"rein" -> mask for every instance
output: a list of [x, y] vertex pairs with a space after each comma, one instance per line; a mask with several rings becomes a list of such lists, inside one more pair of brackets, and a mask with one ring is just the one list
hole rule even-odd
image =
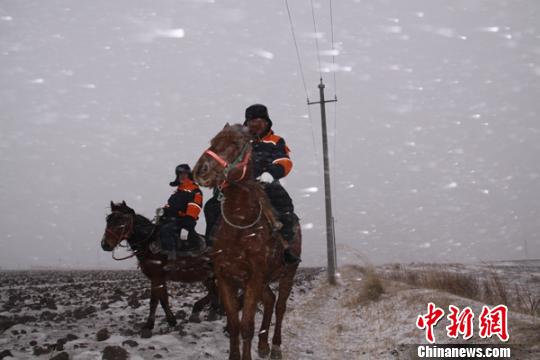
[[120, 261], [128, 259], [133, 257], [139, 254], [137, 253], [139, 252], [135, 251], [131, 254], [125, 257], [119, 258], [115, 257], [114, 253], [114, 249], [113, 248], [112, 254], [112, 258], [117, 261]]
[[263, 207], [259, 199], [258, 205], [259, 203], [259, 213], [255, 221], [248, 225], [237, 225], [233, 223], [226, 217], [224, 208], [225, 198], [223, 195], [220, 200], [221, 214], [225, 222], [232, 227], [238, 229], [247, 229], [254, 226], [255, 225], [260, 221], [262, 215], [263, 209]]

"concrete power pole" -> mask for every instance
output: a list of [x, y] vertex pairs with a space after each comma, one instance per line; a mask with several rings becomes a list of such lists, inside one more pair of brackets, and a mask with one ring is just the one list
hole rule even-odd
[[308, 102], [308, 105], [320, 104], [322, 133], [324, 172], [325, 200], [326, 224], [327, 249], [328, 275], [328, 282], [333, 285], [336, 283], [336, 248], [335, 243], [334, 220], [332, 209], [331, 193], [330, 174], [327, 134], [325, 103], [336, 102], [337, 98], [333, 100], [325, 100], [324, 91], [325, 86], [321, 77], [319, 87], [320, 101], [316, 102]]

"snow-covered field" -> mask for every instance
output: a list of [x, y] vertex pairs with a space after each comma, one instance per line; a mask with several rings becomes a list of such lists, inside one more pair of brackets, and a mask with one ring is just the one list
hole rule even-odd
[[[228, 340], [223, 331], [225, 320], [208, 321], [204, 312], [199, 323], [188, 322], [191, 304], [202, 295], [202, 287], [197, 285], [171, 284], [172, 308], [180, 324], [173, 328], [167, 325], [162, 310], [158, 308], [156, 325], [151, 338], [142, 338], [139, 329], [147, 316], [149, 299], [148, 282], [137, 271], [43, 271], [11, 272], [0, 272], [1, 289], [0, 298], [0, 358], [10, 354], [17, 359], [49, 358], [64, 359], [101, 359], [105, 353], [125, 350], [131, 359], [227, 359]], [[340, 269], [339, 284], [334, 287], [327, 285], [325, 272], [319, 268], [302, 268], [298, 273], [295, 287], [288, 304], [283, 333], [283, 350], [285, 359], [409, 359], [414, 348], [406, 344], [426, 343], [423, 331], [417, 329], [415, 323], [417, 316], [426, 312], [427, 302], [432, 301], [442, 307], [453, 304], [459, 307], [470, 306], [477, 315], [483, 304], [439, 291], [425, 289], [387, 280], [383, 280], [384, 292], [378, 301], [363, 301], [361, 295], [365, 275], [360, 267], [346, 265]], [[524, 344], [522, 353], [512, 358], [529, 359], [540, 358], [540, 321], [532, 316], [510, 312], [509, 319], [510, 344]], [[533, 262], [527, 268], [514, 263], [502, 263], [489, 265], [514, 278], [537, 276], [540, 272], [540, 262]], [[437, 343], [451, 343], [445, 335], [443, 325], [436, 328]], [[476, 272], [481, 265], [460, 265], [461, 271]], [[476, 333], [470, 343], [498, 343], [496, 339], [484, 340], [477, 338]]]

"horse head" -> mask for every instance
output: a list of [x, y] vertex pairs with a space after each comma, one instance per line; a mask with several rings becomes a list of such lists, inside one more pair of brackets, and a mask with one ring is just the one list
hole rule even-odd
[[128, 238], [134, 234], [134, 223], [135, 211], [131, 208], [123, 201], [120, 203], [113, 203], [112, 200], [110, 204], [111, 210], [111, 214], [108, 215], [106, 219], [106, 226], [104, 234], [101, 241], [101, 246], [104, 251], [113, 251], [116, 246], [123, 240]]
[[194, 179], [201, 185], [205, 187], [219, 187], [224, 185], [227, 181], [231, 181], [231, 178], [237, 181], [247, 178], [248, 166], [251, 154], [251, 137], [247, 128], [240, 124], [229, 125], [228, 122], [224, 127], [210, 142], [210, 146], [201, 156], [198, 160], [193, 170]]

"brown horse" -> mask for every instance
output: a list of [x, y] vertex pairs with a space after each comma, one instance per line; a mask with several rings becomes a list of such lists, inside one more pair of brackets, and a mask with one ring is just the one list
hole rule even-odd
[[[258, 356], [266, 357], [270, 352], [272, 358], [281, 358], [281, 328], [287, 300], [290, 294], [298, 264], [286, 265], [283, 261], [284, 248], [280, 238], [273, 230], [273, 222], [269, 200], [261, 184], [250, 177], [251, 137], [244, 126], [227, 124], [211, 141], [211, 147], [204, 152], [194, 168], [194, 177], [201, 186], [217, 188], [221, 190], [221, 221], [215, 230], [214, 252], [211, 254], [219, 291], [227, 316], [230, 345], [229, 359], [251, 359], [251, 345], [254, 334], [254, 319], [258, 302], [263, 301], [263, 318], [259, 333]], [[291, 250], [299, 257], [301, 250], [301, 229], [297, 226]], [[276, 319], [271, 351], [268, 342], [269, 331], [274, 305], [276, 306]], [[279, 281], [279, 292], [277, 300], [269, 285], [275, 281]], [[242, 356], [240, 354], [239, 333], [243, 339]], [[243, 305], [238, 300], [239, 290], [243, 291]], [[243, 318], [238, 318], [241, 309]]]
[[190, 321], [198, 322], [200, 312], [206, 304], [211, 304], [209, 317], [214, 317], [219, 308], [218, 294], [207, 251], [196, 257], [187, 257], [181, 258], [181, 268], [176, 271], [170, 272], [163, 269], [167, 257], [159, 253], [155, 254], [150, 250], [149, 245], [159, 237], [159, 226], [143, 216], [138, 214], [124, 202], [117, 204], [111, 202], [111, 211], [106, 220], [106, 228], [101, 243], [103, 250], [112, 251], [125, 239], [137, 258], [140, 269], [151, 282], [150, 314], [143, 328], [152, 330], [154, 326], [156, 308], [159, 300], [166, 315], [167, 322], [172, 326], [176, 326], [176, 319], [170, 308], [166, 284], [167, 280], [190, 283], [197, 282], [202, 282], [208, 290], [208, 294], [193, 305]]

